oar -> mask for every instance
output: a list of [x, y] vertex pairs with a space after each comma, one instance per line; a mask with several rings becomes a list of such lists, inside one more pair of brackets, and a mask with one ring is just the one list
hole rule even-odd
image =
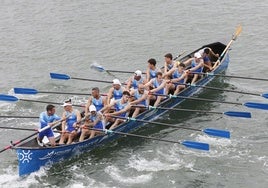
[[[130, 71], [118, 70], [108, 70], [106, 69], [102, 66], [96, 63], [92, 63], [90, 66], [90, 68], [98, 71], [99, 72], [104, 72], [104, 71], [110, 74], [112, 73], [110, 72], [123, 73], [134, 73], [134, 71]], [[143, 72], [143, 74], [147, 74], [145, 73]]]
[[10, 149], [28, 139], [45, 130], [46, 130], [52, 126], [53, 126], [52, 129], [60, 125], [60, 121], [61, 122], [66, 119], [65, 118], [54, 122], [53, 123], [50, 127], [49, 125], [44, 127], [44, 128], [34, 131], [36, 132], [30, 135], [25, 138], [22, 139], [15, 142], [12, 142], [11, 140], [11, 144], [5, 147], [1, 150], [0, 149], [0, 153], [1, 153], [9, 149]]
[[133, 105], [134, 107], [145, 108], [150, 109], [148, 110], [153, 109], [161, 109], [166, 110], [179, 111], [190, 112], [194, 112], [208, 114], [214, 114], [225, 115], [233, 117], [238, 117], [251, 118], [251, 113], [249, 112], [230, 111], [222, 112], [211, 111], [197, 110], [190, 109], [174, 108], [157, 107], [151, 106], [145, 106]]
[[250, 108], [260, 109], [264, 110], [268, 110], [268, 104], [264, 103], [260, 103], [250, 102], [243, 103], [227, 101], [215, 100], [203, 98], [191, 97], [173, 95], [169, 94], [171, 95], [158, 94], [154, 93], [149, 93], [152, 95], [163, 96], [171, 98], [179, 98], [192, 100], [196, 100], [210, 102], [214, 102], [228, 104], [238, 105], [242, 105]]
[[114, 82], [101, 80], [92, 79], [82, 78], [72, 77], [66, 74], [52, 73], [50, 73], [50, 77], [53, 79], [66, 80], [72, 79], [86, 81], [102, 82], [103, 83], [112, 83]]
[[[31, 88], [12, 88], [14, 89], [14, 93], [19, 94], [34, 94], [32, 95], [40, 93], [55, 94], [60, 94], [75, 95], [82, 95], [89, 96], [92, 94], [88, 93], [75, 93], [65, 92], [49, 91], [41, 91]], [[107, 94], [99, 94], [102, 96], [107, 96]]]
[[160, 141], [164, 142], [180, 144], [180, 145], [184, 145], [186, 147], [196, 149], [208, 151], [209, 149], [209, 144], [205, 143], [198, 142], [192, 141], [182, 141], [184, 142], [175, 141], [164, 139], [157, 138], [155, 137], [139, 135], [130, 133], [118, 132], [120, 131], [107, 130], [91, 128], [89, 129], [91, 130], [104, 132], [109, 135], [110, 134], [115, 134], [127, 136], [142, 138], [147, 139]]
[[[20, 99], [14, 96], [10, 95], [0, 94], [0, 101], [12, 102], [16, 102], [20, 100], [20, 101], [33, 102], [42, 103], [49, 104], [53, 104], [59, 105], [63, 104], [61, 103], [46, 101], [33, 100], [27, 99]], [[73, 104], [72, 106], [81, 107], [85, 107], [81, 105], [77, 105]]]
[[226, 138], [230, 138], [230, 132], [225, 130], [221, 130], [208, 128], [203, 130], [194, 128], [186, 127], [182, 126], [178, 126], [170, 124], [163, 123], [159, 122], [150, 121], [139, 119], [127, 117], [115, 116], [110, 116], [112, 117], [121, 119], [125, 119], [127, 120], [141, 122], [146, 123], [150, 123], [152, 124], [166, 126], [178, 129], [183, 129], [197, 131], [203, 132], [209, 135], [219, 137]]
[[0, 118], [40, 118], [37, 116], [24, 116], [10, 115], [0, 115]]
[[[102, 80], [92, 79], [82, 78], [72, 77], [66, 74], [52, 73], [50, 73], [50, 77], [53, 79], [66, 80], [72, 79], [86, 81], [91, 81], [96, 82], [107, 83], [111, 84], [114, 82]], [[120, 84], [126, 85], [126, 83], [122, 83]]]
[[235, 33], [233, 34], [232, 38], [225, 48], [221, 55], [220, 54], [219, 60], [223, 57], [226, 52], [230, 47], [233, 41], [235, 41], [238, 36], [239, 36], [242, 31], [242, 27], [240, 24], [236, 29]]
[[22, 128], [10, 127], [0, 126], [0, 129], [5, 129], [18, 130], [32, 131], [38, 131], [38, 129]]
[[235, 78], [242, 79], [253, 80], [264, 81], [268, 81], [268, 79], [264, 78], [250, 77], [239, 76], [233, 75], [232, 75], [216, 74], [212, 72], [203, 73], [201, 72], [202, 73], [198, 72], [191, 72], [194, 74], [200, 74], [208, 76], [215, 76], [224, 77]]
[[[97, 63], [92, 63], [90, 66], [90, 68], [96, 70], [100, 72], [104, 72], [104, 71], [108, 73], [109, 74], [111, 74], [111, 72], [120, 73], [135, 73], [132, 71], [116, 70], [112, 70], [108, 69], [108, 70], [106, 69], [101, 65]], [[173, 60], [175, 60], [182, 56], [186, 51], [183, 51], [183, 52], [176, 56]], [[142, 74], [146, 74], [144, 71]]]
[[261, 96], [265, 98], [268, 98], [268, 93], [265, 93], [261, 94], [249, 92], [239, 91], [229, 89], [225, 89], [214, 87], [199, 85], [193, 84], [189, 84], [177, 83], [175, 84], [182, 85], [183, 85], [195, 87], [200, 87], [206, 89], [215, 90], [229, 92], [244, 94], [249, 95], [257, 96]]

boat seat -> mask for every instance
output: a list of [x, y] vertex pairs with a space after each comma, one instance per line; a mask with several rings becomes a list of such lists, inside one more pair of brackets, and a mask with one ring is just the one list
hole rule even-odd
[[[52, 132], [54, 133], [55, 141], [58, 141], [60, 138], [61, 134], [58, 132]], [[49, 145], [50, 144], [48, 138], [45, 136], [42, 141], [44, 143], [42, 144]]]

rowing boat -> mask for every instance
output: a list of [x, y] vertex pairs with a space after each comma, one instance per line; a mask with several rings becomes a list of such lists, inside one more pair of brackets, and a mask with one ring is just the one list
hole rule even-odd
[[[110, 133], [111, 134], [106, 133], [106, 134], [99, 135], [91, 139], [83, 140], [85, 141], [73, 143], [69, 145], [62, 145], [54, 147], [40, 147], [38, 146], [35, 138], [19, 144], [13, 147], [16, 151], [18, 160], [19, 168], [19, 175], [23, 176], [39, 170], [43, 166], [49, 166], [56, 163], [66, 160], [70, 158], [92, 150], [116, 139], [120, 137], [120, 134]], [[224, 72], [227, 68], [229, 63], [229, 59], [228, 50], [226, 52], [225, 50], [227, 46], [220, 42], [216, 42], [206, 45], [205, 45], [180, 59], [181, 62], [193, 57], [194, 53], [205, 47], [209, 47], [216, 53], [220, 54], [224, 53], [221, 57], [219, 66], [212, 72], [215, 74], [219, 74]], [[116, 131], [126, 133], [132, 132], [147, 124], [130, 119], [119, 126], [113, 130]], [[135, 119], [140, 119], [148, 121], [152, 121], [167, 112], [169, 110], [163, 109], [156, 108], [158, 109], [149, 109], [138, 115]], [[185, 98], [181, 98], [175, 97], [170, 96], [160, 103], [159, 107], [173, 108], [185, 100]], [[187, 87], [177, 95], [187, 97], [194, 95], [202, 89], [199, 87]], [[215, 78], [212, 76], [203, 76], [196, 84], [205, 86]]]

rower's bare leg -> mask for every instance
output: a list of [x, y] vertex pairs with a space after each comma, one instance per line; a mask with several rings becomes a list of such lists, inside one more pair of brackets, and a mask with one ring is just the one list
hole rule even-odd
[[191, 84], [193, 84], [197, 81], [198, 77], [198, 74], [194, 74], [193, 77]]
[[64, 132], [61, 134], [61, 137], [59, 143], [60, 144], [64, 144], [66, 140], [68, 133]]
[[116, 120], [113, 125], [109, 128], [111, 130], [115, 128], [121, 123], [124, 122], [120, 119], [116, 119]]
[[185, 85], [178, 85], [176, 88], [175, 93], [174, 91], [174, 95], [176, 95], [182, 90], [185, 88]]
[[81, 134], [79, 138], [79, 142], [83, 141], [86, 135], [88, 135], [90, 132], [90, 130], [83, 128], [82, 127], [81, 131], [82, 129]]
[[52, 147], [55, 147], [56, 146], [55, 137], [49, 137], [48, 139]]
[[132, 117], [134, 118], [139, 114], [140, 110], [140, 108], [136, 108], [134, 112], [133, 113]]
[[68, 137], [67, 145], [72, 143], [74, 138], [76, 134], [75, 132], [71, 132]]
[[164, 97], [162, 96], [158, 96], [154, 104], [154, 107], [158, 106], [158, 105]]

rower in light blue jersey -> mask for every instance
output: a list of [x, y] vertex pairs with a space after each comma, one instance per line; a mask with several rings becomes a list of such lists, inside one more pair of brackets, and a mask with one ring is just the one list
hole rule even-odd
[[81, 115], [79, 111], [72, 108], [71, 100], [68, 100], [67, 102], [66, 100], [62, 106], [64, 107], [64, 111], [61, 119], [68, 118], [62, 122], [62, 132], [59, 144], [64, 144], [67, 139], [67, 144], [71, 144], [73, 141], [73, 140], [77, 134], [77, 130], [76, 128], [78, 127], [81, 120]]
[[190, 65], [191, 65], [191, 68], [187, 70], [187, 74], [193, 73], [193, 75], [191, 83], [192, 84], [196, 82], [199, 76], [198, 72], [199, 73], [201, 73], [203, 71], [204, 63], [203, 59], [200, 53], [198, 52], [197, 51], [194, 55], [194, 57], [189, 59], [184, 62], [183, 62], [186, 66], [186, 67]]
[[145, 83], [145, 87], [147, 87], [151, 85], [153, 85], [153, 90], [152, 88], [149, 92], [153, 94], [148, 96], [150, 100], [155, 100], [154, 106], [156, 106], [160, 103], [162, 99], [164, 99], [165, 92], [166, 82], [164, 78], [163, 80], [163, 74], [162, 72], [158, 72], [157, 75], [157, 77], [152, 79], [146, 84]]
[[[89, 110], [90, 114], [85, 117], [85, 122], [81, 127], [81, 134], [79, 140], [79, 141], [83, 141], [85, 137], [86, 136], [90, 135], [89, 138], [90, 139], [94, 137], [96, 135], [101, 133], [101, 130], [104, 130], [105, 128], [105, 121], [103, 116], [101, 112], [97, 111], [96, 107], [94, 105], [90, 105]], [[93, 127], [95, 129], [99, 129], [100, 131], [96, 130], [92, 130], [89, 128]]]
[[[105, 113], [105, 115], [107, 118], [107, 119], [111, 116], [116, 116], [127, 117], [131, 108], [131, 106], [129, 104], [130, 93], [128, 91], [124, 91], [121, 99], [112, 101], [106, 108], [110, 109], [109, 108], [113, 107], [115, 108], [115, 112], [109, 113]], [[110, 129], [114, 129], [116, 127], [125, 120], [118, 118], [113, 122], [113, 123], [110, 128]], [[102, 110], [106, 110], [105, 108]]]
[[[147, 106], [148, 104], [148, 97], [149, 93], [148, 90], [145, 90], [145, 86], [143, 84], [139, 84], [137, 89], [136, 89], [132, 91], [131, 90], [131, 95], [134, 96], [134, 101], [133, 101], [129, 104], [134, 105], [138, 105]], [[146, 109], [144, 108], [135, 107], [135, 110], [132, 116], [132, 117], [136, 117], [141, 111], [142, 110]]]
[[121, 99], [122, 95], [123, 97], [123, 92], [126, 90], [125, 87], [123, 87], [121, 83], [118, 79], [114, 79], [113, 82], [113, 86], [109, 89], [107, 97], [107, 103], [110, 104], [111, 100], [112, 99], [116, 100]]
[[185, 88], [186, 81], [185, 64], [178, 62], [177, 61], [177, 66], [174, 66], [171, 70], [166, 73], [167, 76], [170, 76], [171, 74], [171, 79], [168, 81], [166, 82], [168, 83], [166, 87], [167, 92], [165, 93], [168, 94], [174, 92], [173, 94], [176, 95], [183, 89]]
[[131, 89], [129, 88], [136, 89], [137, 89], [139, 84], [144, 84], [145, 82], [144, 78], [142, 76], [142, 72], [140, 70], [136, 70], [134, 74], [135, 75], [131, 77], [128, 81], [126, 89], [129, 90]]
[[107, 98], [103, 96], [101, 96], [99, 92], [99, 88], [98, 87], [94, 87], [93, 89], [92, 87], [92, 96], [90, 97], [89, 98], [86, 105], [85, 110], [85, 114], [89, 114], [89, 107], [92, 103], [96, 108], [98, 112], [99, 111], [107, 105]]
[[[60, 119], [60, 117], [59, 116], [55, 114], [55, 106], [50, 104], [46, 106], [46, 111], [42, 112], [39, 117], [40, 126], [40, 130], [48, 125], [52, 125], [51, 123], [55, 121]], [[42, 139], [46, 136], [49, 140], [52, 147], [54, 147], [56, 143], [55, 142], [55, 138], [53, 132], [51, 128], [49, 128], [39, 133], [37, 137], [38, 144], [41, 146], [43, 146]]]
[[156, 60], [152, 58], [148, 60], [148, 67], [146, 73], [146, 83], [150, 81], [152, 79], [156, 77], [157, 72], [158, 72], [162, 71], [156, 67]]
[[173, 57], [171, 53], [167, 53], [164, 57], [165, 57], [164, 72], [165, 74], [171, 69], [172, 69], [175, 63], [173, 60]]

